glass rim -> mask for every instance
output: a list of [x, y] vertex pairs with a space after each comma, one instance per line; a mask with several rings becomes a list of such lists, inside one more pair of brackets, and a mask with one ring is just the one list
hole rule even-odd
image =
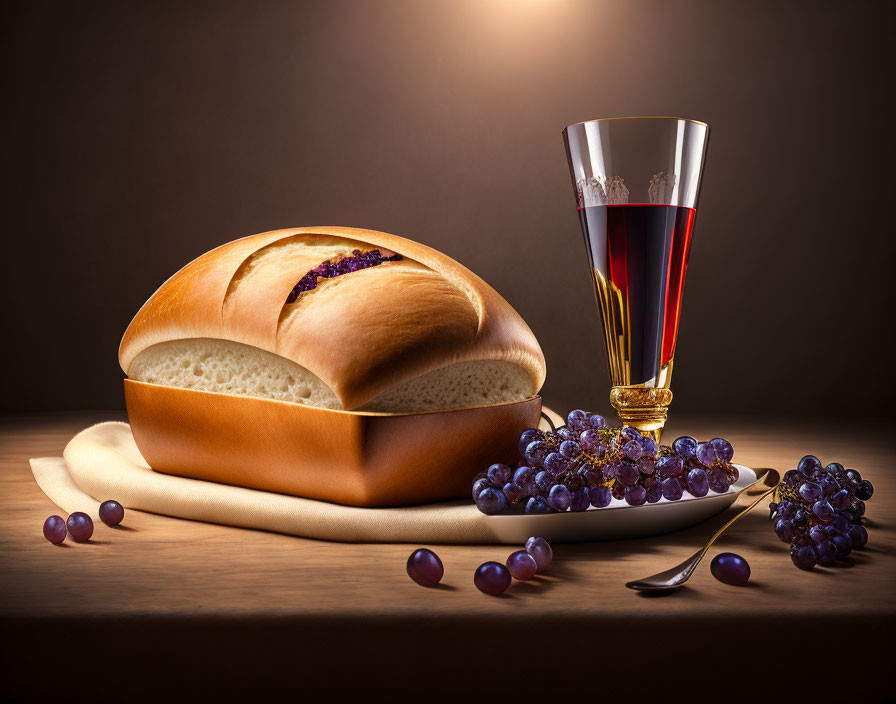
[[620, 120], [653, 119], [654, 120], [669, 120], [682, 121], [702, 126], [709, 129], [709, 124], [698, 120], [673, 116], [651, 116], [626, 116], [603, 118], [599, 118], [573, 123], [564, 128], [563, 133], [571, 128], [581, 125], [597, 122]]

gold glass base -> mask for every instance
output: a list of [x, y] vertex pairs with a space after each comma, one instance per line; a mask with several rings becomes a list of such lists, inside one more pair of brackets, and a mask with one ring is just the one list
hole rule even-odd
[[635, 428], [646, 435], [651, 435], [659, 445], [663, 428], [667, 418], [668, 408], [672, 399], [672, 391], [667, 388], [620, 386], [616, 386], [611, 389], [610, 398], [611, 403], [623, 424]]

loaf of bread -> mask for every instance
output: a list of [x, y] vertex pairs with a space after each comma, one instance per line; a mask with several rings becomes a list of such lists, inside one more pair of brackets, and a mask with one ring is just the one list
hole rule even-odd
[[508, 303], [480, 278], [447, 256], [411, 240], [376, 231], [337, 227], [312, 227], [268, 232], [237, 240], [206, 253], [172, 276], [144, 305], [126, 330], [119, 352], [120, 365], [131, 380], [216, 393], [260, 397], [325, 408], [401, 413], [466, 408], [520, 400], [537, 394], [545, 378], [544, 356], [533, 333]]

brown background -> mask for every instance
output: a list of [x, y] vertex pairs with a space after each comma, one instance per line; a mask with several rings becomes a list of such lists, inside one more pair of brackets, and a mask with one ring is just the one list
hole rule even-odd
[[418, 239], [458, 259], [489, 281], [521, 312], [542, 342], [548, 361], [547, 401], [562, 411], [576, 405], [606, 410], [606, 363], [560, 135], [568, 123], [596, 117], [665, 113], [701, 119], [712, 126], [673, 383], [678, 411], [885, 414], [879, 383], [889, 383], [892, 226], [890, 218], [892, 117], [885, 109], [891, 39], [882, 4], [867, 2], [575, 2], [571, 0], [516, 0], [327, 2], [18, 2], [5, 5], [2, 44], [6, 72], [3, 308], [5, 326], [3, 411], [121, 407], [122, 395], [116, 352], [121, 333], [140, 305], [165, 278], [200, 252], [242, 235], [285, 226], [337, 224], [377, 228]]

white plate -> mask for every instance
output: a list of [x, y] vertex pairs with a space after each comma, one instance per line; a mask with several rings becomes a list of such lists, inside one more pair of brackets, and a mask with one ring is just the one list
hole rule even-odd
[[671, 532], [698, 524], [719, 513], [731, 505], [741, 493], [757, 480], [757, 474], [750, 468], [735, 463], [739, 471], [739, 477], [726, 494], [711, 493], [701, 498], [692, 497], [686, 492], [681, 500], [672, 502], [662, 499], [658, 503], [632, 507], [623, 500], [613, 499], [606, 508], [591, 508], [582, 512], [570, 512], [535, 515], [496, 515], [486, 517], [488, 527], [499, 543], [522, 544], [531, 536], [537, 535], [556, 542], [590, 541], [635, 538]]

